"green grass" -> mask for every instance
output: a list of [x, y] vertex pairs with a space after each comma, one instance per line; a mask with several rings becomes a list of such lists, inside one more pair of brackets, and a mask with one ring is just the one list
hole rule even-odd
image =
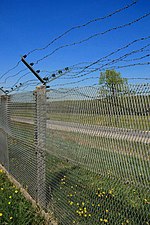
[[30, 202], [28, 202], [20, 192], [9, 180], [3, 170], [0, 170], [0, 218], [0, 224], [3, 225], [9, 224], [10, 225], [43, 225], [45, 224], [44, 220], [38, 211], [33, 208]]
[[53, 202], [53, 206], [55, 215], [58, 220], [60, 225], [71, 224], [89, 225], [102, 224], [120, 225], [125, 224], [137, 225], [141, 224], [143, 225], [149, 224], [150, 220], [149, 208], [149, 199], [148, 190], [128, 183], [124, 183], [121, 179], [114, 179], [110, 176], [102, 176], [99, 174], [92, 173], [91, 171], [86, 170], [82, 167], [73, 165], [58, 158], [51, 155], [49, 155], [47, 163], [47, 180], [51, 186], [52, 190]]
[[142, 130], [149, 130], [150, 128], [150, 120], [149, 116], [145, 116], [119, 115], [100, 115], [96, 114], [94, 115], [86, 114], [82, 114], [64, 113], [48, 113], [47, 116], [48, 119], [52, 120], [70, 122], [74, 122], [84, 124], [92, 125], [96, 125], [112, 127], [125, 128], [129, 129]]
[[[94, 225], [99, 224], [122, 225], [128, 224], [135, 225], [145, 225], [150, 224], [150, 203], [148, 187], [150, 183], [149, 176], [149, 163], [148, 159], [149, 149], [149, 145], [143, 143], [124, 140], [119, 140], [103, 137], [92, 137], [88, 135], [53, 130], [49, 130], [47, 134], [46, 173], [47, 201], [49, 211], [54, 213], [54, 215], [58, 220], [60, 225], [68, 225], [72, 224], [81, 225]], [[36, 156], [33, 144], [34, 138], [33, 134], [34, 132], [33, 125], [13, 122], [14, 133], [18, 138], [9, 137], [9, 149], [11, 160], [10, 164], [11, 172], [24, 186], [28, 186], [29, 193], [34, 191], [36, 179]]]

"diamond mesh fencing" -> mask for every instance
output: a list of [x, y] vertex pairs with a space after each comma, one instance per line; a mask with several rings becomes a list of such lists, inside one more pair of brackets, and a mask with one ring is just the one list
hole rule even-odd
[[149, 160], [150, 126], [150, 120], [149, 116], [150, 110], [150, 84], [144, 85], [129, 85], [125, 88], [122, 86], [114, 86], [111, 91], [104, 87], [95, 86], [70, 89], [60, 89], [50, 90], [47, 94], [47, 136], [46, 159], [46, 170], [48, 197], [48, 207], [62, 225], [79, 224], [83, 225], [108, 224], [119, 225], [130, 224], [134, 225], [150, 223], [149, 212], [149, 190], [150, 178], [149, 174], [150, 168]]
[[36, 89], [36, 92], [31, 92], [0, 97], [0, 161], [6, 168], [28, 191], [35, 200], [55, 218], [56, 224], [65, 225], [75, 224], [82, 225], [110, 224], [115, 225], [123, 225], [127, 224], [136, 225], [150, 224], [150, 192], [149, 188], [150, 182], [150, 166], [149, 162], [150, 152], [150, 84], [134, 84], [123, 86], [113, 86], [109, 89], [104, 86], [87, 86], [87, 87], [51, 89], [46, 91], [44, 86]]
[[[1, 100], [5, 106], [1, 107], [2, 115], [2, 119], [3, 131], [4, 135], [7, 140], [6, 147], [2, 146], [2, 151], [7, 152], [8, 156], [8, 170], [28, 191], [32, 197], [36, 198], [36, 194], [37, 180], [36, 182], [37, 164], [35, 142], [34, 132], [35, 108], [36, 110], [35, 98], [32, 92], [24, 94], [19, 94], [8, 96], [1, 96]], [[3, 119], [6, 118], [6, 120]], [[5, 97], [5, 102], [4, 100]]]

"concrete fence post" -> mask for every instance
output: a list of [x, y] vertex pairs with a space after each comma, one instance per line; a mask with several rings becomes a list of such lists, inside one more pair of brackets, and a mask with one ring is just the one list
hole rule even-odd
[[10, 132], [10, 113], [9, 108], [10, 100], [10, 96], [4, 95], [2, 95], [1, 98], [1, 125], [0, 144], [1, 160], [0, 160], [2, 164], [6, 169], [8, 172], [9, 170], [9, 160], [8, 143], [8, 135]]
[[46, 208], [46, 171], [45, 159], [46, 139], [46, 88], [43, 84], [43, 86], [37, 87], [35, 91], [36, 105], [35, 125], [35, 142], [36, 146], [37, 162], [37, 202], [44, 208]]

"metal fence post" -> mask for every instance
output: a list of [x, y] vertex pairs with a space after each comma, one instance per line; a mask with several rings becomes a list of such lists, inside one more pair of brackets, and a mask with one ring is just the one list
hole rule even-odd
[[2, 127], [1, 136], [0, 146], [1, 158], [1, 163], [3, 164], [7, 171], [9, 171], [9, 157], [8, 146], [8, 142], [7, 137], [10, 131], [10, 117], [9, 106], [10, 96], [4, 95], [2, 96], [1, 97], [1, 129]]
[[43, 86], [37, 87], [35, 92], [36, 102], [36, 107], [35, 126], [35, 142], [36, 146], [37, 162], [37, 201], [42, 207], [46, 208], [46, 183], [45, 158], [46, 138], [46, 88], [43, 84]]

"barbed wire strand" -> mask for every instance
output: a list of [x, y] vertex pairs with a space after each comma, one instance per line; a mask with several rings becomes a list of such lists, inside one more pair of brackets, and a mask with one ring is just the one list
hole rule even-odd
[[[88, 80], [92, 79], [96, 79], [100, 77], [98, 76], [99, 77], [92, 76], [94, 77], [87, 77], [81, 80], [70, 82], [62, 84], [63, 83], [59, 84], [51, 85], [51, 87], [62, 86], [64, 86], [78, 83]], [[146, 62], [142, 63], [137, 63], [125, 65], [120, 66], [116, 66], [107, 68], [108, 69], [119, 69], [129, 67], [137, 66], [150, 65], [150, 62]], [[90, 74], [96, 71], [94, 70], [90, 72]], [[147, 79], [149, 79], [148, 77]]]
[[[57, 37], [55, 38], [49, 43], [44, 47], [42, 48], [37, 48], [32, 50], [27, 53], [27, 56], [36, 51], [43, 50], [47, 48], [51, 45], [58, 40], [72, 31], [76, 29], [81, 29], [79, 28], [85, 27], [92, 23], [102, 20], [106, 19], [113, 16], [114, 15], [123, 11], [135, 5], [138, 1], [138, 0], [132, 2], [131, 3], [124, 6], [125, 7], [120, 8], [115, 11], [114, 10], [111, 14], [110, 12], [109, 14], [99, 18], [96, 18], [85, 23], [84, 24], [75, 26], [69, 29]], [[1, 79], [7, 74], [11, 71], [17, 68], [19, 65], [21, 61], [22, 60], [19, 60], [16, 65], [6, 71], [5, 73], [1, 74], [0, 79]]]
[[84, 39], [77, 42], [76, 42], [69, 44], [63, 45], [55, 49], [50, 53], [37, 60], [34, 64], [37, 64], [47, 58], [53, 55], [53, 54], [61, 49], [68, 47], [69, 47], [81, 44], [90, 40], [91, 39], [101, 35], [103, 35], [114, 30], [116, 30], [124, 28], [128, 26], [130, 26], [149, 16], [150, 16], [150, 13], [148, 13], [128, 23], [114, 27], [106, 30], [107, 31], [100, 32], [90, 36], [89, 37]]
[[1, 75], [0, 79], [1, 79], [11, 71], [17, 68], [19, 65], [21, 61], [22, 60], [19, 60], [16, 65], [11, 68], [4, 73], [2, 74]]
[[49, 43], [43, 47], [41, 48], [36, 48], [30, 51], [26, 54], [27, 56], [36, 51], [39, 51], [44, 50], [54, 43], [55, 42], [69, 33], [74, 30], [82, 28], [88, 26], [89, 24], [103, 20], [113, 16], [114, 15], [123, 11], [135, 5], [138, 1], [139, 0], [135, 0], [137, 1], [134, 1], [129, 4], [128, 4], [121, 8], [116, 10], [117, 11], [114, 11], [111, 13], [102, 17], [96, 18], [89, 21], [81, 25], [78, 25], [71, 28], [66, 31], [58, 36], [58, 37], [55, 38]]

